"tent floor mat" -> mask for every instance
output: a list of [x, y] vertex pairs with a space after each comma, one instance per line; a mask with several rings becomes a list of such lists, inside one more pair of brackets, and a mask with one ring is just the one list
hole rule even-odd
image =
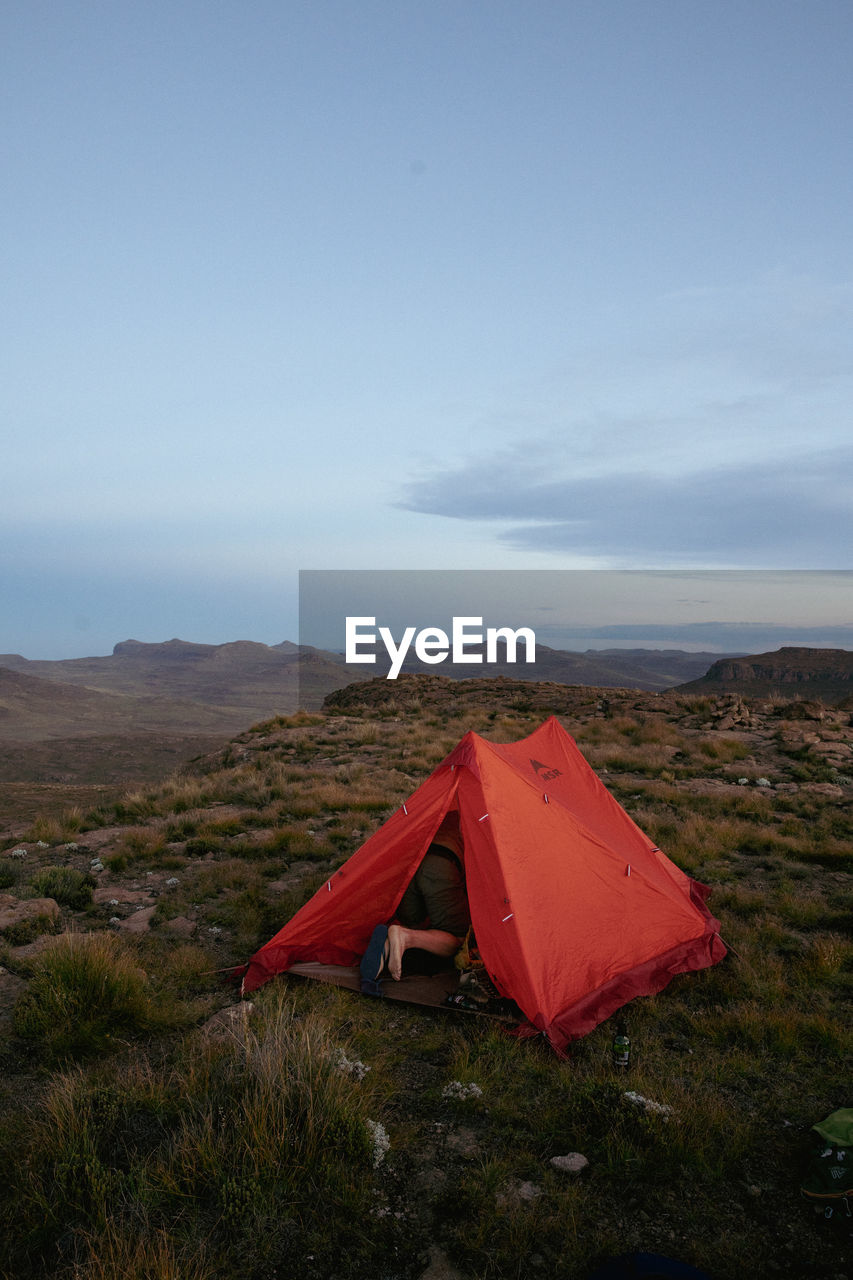
[[[526, 1021], [520, 1011], [509, 1012], [505, 1010], [475, 1009], [455, 1004], [447, 1004], [448, 998], [459, 991], [459, 974], [454, 970], [431, 975], [407, 975], [398, 980], [384, 979], [380, 982], [381, 997], [405, 1003], [442, 1009], [448, 1012], [472, 1013], [492, 1018], [505, 1024], [514, 1026]], [[319, 981], [346, 988], [361, 993], [361, 976], [358, 966], [347, 967], [322, 964], [318, 962], [306, 962], [293, 965], [285, 971], [289, 975]]]

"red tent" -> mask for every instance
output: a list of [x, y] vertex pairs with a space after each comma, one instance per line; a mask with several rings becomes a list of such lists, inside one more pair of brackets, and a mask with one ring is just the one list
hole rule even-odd
[[568, 733], [553, 716], [528, 737], [510, 744], [493, 744], [470, 731], [402, 807], [339, 868], [305, 906], [251, 958], [242, 985], [246, 994], [294, 964], [311, 960], [330, 965], [356, 965], [377, 923], [389, 921], [445, 813], [457, 809], [465, 848], [465, 872], [473, 927], [480, 955], [499, 993], [514, 1000], [534, 1028], [546, 1034], [556, 1050], [585, 1034], [629, 1000], [661, 990], [675, 974], [712, 966], [726, 954], [717, 923], [704, 904], [709, 890], [683, 873], [647, 838], [599, 780]]

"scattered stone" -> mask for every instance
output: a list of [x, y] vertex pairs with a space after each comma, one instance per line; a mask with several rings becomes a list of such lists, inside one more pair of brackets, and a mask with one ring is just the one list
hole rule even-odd
[[475, 1134], [467, 1128], [460, 1128], [448, 1134], [446, 1141], [447, 1150], [464, 1159], [476, 1159], [481, 1153], [481, 1145]]
[[555, 1169], [574, 1174], [578, 1174], [589, 1165], [588, 1159], [580, 1153], [573, 1152], [563, 1156], [556, 1156], [551, 1158], [550, 1163]]
[[759, 777], [756, 781], [756, 786], [764, 788], [768, 788], [772, 786], [770, 780], [765, 777]]
[[774, 713], [780, 717], [789, 720], [808, 720], [822, 722], [831, 713], [819, 703], [806, 700], [798, 700], [792, 703], [787, 703], [774, 708]]
[[44, 920], [47, 926], [53, 926], [59, 921], [60, 909], [55, 899], [39, 898], [20, 900], [12, 895], [0, 893], [0, 933], [27, 922]]
[[22, 859], [27, 857], [28, 853], [26, 849], [18, 847], [10, 851], [9, 856], [16, 859]]
[[118, 927], [120, 931], [127, 934], [138, 935], [148, 932], [151, 920], [156, 909], [155, 905], [147, 907], [138, 907], [135, 912], [119, 923]]
[[94, 829], [85, 833], [85, 844], [78, 844], [79, 851], [87, 853], [93, 856], [100, 850], [111, 848], [118, 844], [127, 831], [125, 826], [114, 826]]
[[505, 1208], [522, 1203], [529, 1203], [535, 1201], [542, 1193], [542, 1188], [533, 1183], [528, 1181], [521, 1182], [517, 1180], [510, 1180], [496, 1197], [496, 1204], [500, 1207]]
[[811, 783], [805, 785], [805, 789], [814, 794], [821, 795], [829, 799], [839, 800], [844, 799], [844, 791], [842, 787], [832, 783]]
[[147, 906], [152, 904], [152, 899], [150, 894], [144, 891], [138, 891], [113, 884], [110, 888], [94, 889], [93, 894], [93, 903], [98, 904], [106, 904], [112, 906], [122, 904], [136, 904]]
[[753, 714], [740, 697], [736, 695], [729, 695], [724, 701], [720, 701], [712, 715], [714, 729], [723, 731], [739, 728], [755, 728], [758, 723], [757, 717]]
[[248, 1023], [254, 1011], [254, 1004], [250, 1001], [240, 1001], [239, 1003], [221, 1009], [211, 1016], [200, 1028], [202, 1034], [214, 1039], [219, 1039], [244, 1036], [248, 1030]]
[[420, 1280], [464, 1280], [463, 1275], [453, 1267], [446, 1255], [438, 1246], [431, 1246], [429, 1252], [430, 1261], [426, 1269], [421, 1273]]
[[11, 949], [11, 954], [16, 963], [26, 964], [47, 949], [53, 943], [55, 935], [46, 934], [37, 938], [32, 942]]
[[172, 888], [178, 886], [180, 882], [178, 878], [174, 877], [171, 877], [165, 881], [166, 887]]

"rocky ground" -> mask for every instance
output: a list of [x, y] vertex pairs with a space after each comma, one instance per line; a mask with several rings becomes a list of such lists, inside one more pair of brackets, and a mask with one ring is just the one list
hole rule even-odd
[[[192, 834], [178, 838], [175, 814], [145, 813], [82, 828], [70, 838], [33, 839], [32, 825], [16, 815], [0, 831], [0, 867], [7, 871], [0, 893], [0, 1037], [10, 1037], [13, 1006], [27, 988], [29, 965], [60, 929], [107, 929], [134, 940], [154, 934], [166, 944], [196, 943], [223, 970], [246, 957], [246, 936], [223, 909], [246, 885], [220, 883], [209, 894], [185, 892], [188, 879], [238, 863], [255, 867], [246, 850], [272, 851], [263, 889], [269, 925], [287, 917], [305, 887], [339, 863], [383, 818], [383, 787], [392, 804], [410, 792], [434, 763], [418, 744], [407, 746], [406, 723], [443, 720], [464, 723], [467, 706], [483, 705], [484, 691], [472, 680], [464, 690], [435, 676], [405, 683], [368, 682], [331, 696], [326, 717], [307, 717], [303, 726], [279, 719], [254, 728], [190, 766], [184, 778], [213, 780], [224, 770], [260, 768], [274, 757], [315, 788], [335, 784], [344, 769], [364, 771], [380, 794], [341, 831], [339, 815], [323, 809], [292, 819], [297, 838], [283, 851], [274, 849], [283, 818], [264, 820], [264, 809], [239, 800], [204, 799], [191, 811], [197, 832], [201, 818], [220, 833], [205, 851]], [[497, 727], [505, 717], [559, 716], [622, 802], [642, 797], [650, 781], [677, 794], [681, 816], [703, 796], [738, 801], [747, 793], [829, 808], [849, 823], [853, 790], [853, 728], [850, 709], [808, 702], [653, 694], [488, 681]], [[434, 1094], [446, 1068], [440, 1047], [408, 1063], [406, 1091], [395, 1107], [418, 1118], [422, 1140], [418, 1149], [398, 1157], [398, 1186], [389, 1188], [383, 1211], [411, 1219], [414, 1236], [422, 1241], [437, 1233], [436, 1213], [457, 1178], [467, 1179], [490, 1158], [488, 1107], [451, 1101], [430, 1115], [423, 1113], [423, 1097]], [[723, 1234], [743, 1232], [745, 1215], [776, 1235], [776, 1248], [755, 1275], [848, 1277], [849, 1235], [828, 1237], [822, 1260], [798, 1271], [803, 1222], [801, 1206], [780, 1214], [776, 1196], [785, 1179], [764, 1176], [757, 1166], [749, 1180], [721, 1191], [707, 1229]], [[683, 1229], [682, 1190], [659, 1188], [650, 1196], [639, 1190], [602, 1219], [602, 1238], [620, 1237], [625, 1246], [685, 1254], [691, 1251]], [[33, 893], [32, 883], [40, 869], [68, 866], [85, 877], [92, 891], [90, 904], [78, 908]], [[606, 764], [613, 724], [642, 724], [647, 740], [637, 745], [636, 768], [624, 754], [616, 769]], [[433, 1243], [418, 1264], [422, 1280], [454, 1280], [460, 1273], [439, 1241]], [[838, 900], [853, 889], [853, 859], [840, 859], [821, 872]], [[546, 1160], [541, 1175], [502, 1184], [497, 1194], [521, 1203], [541, 1195]], [[740, 894], [762, 886], [762, 871], [753, 858], [737, 885]], [[215, 1026], [229, 1021], [235, 993], [222, 981]], [[548, 1274], [547, 1260], [533, 1253], [527, 1260], [527, 1274]], [[157, 850], [155, 857], [131, 856], [147, 842]], [[643, 755], [656, 761], [652, 774], [643, 765]], [[769, 825], [785, 826], [769, 809]], [[17, 1057], [6, 1063], [20, 1071]]]

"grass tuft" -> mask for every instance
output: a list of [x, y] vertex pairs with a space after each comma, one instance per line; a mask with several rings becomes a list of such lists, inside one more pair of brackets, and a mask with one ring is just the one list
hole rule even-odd
[[67, 933], [60, 936], [34, 960], [32, 979], [14, 1009], [14, 1027], [17, 1034], [32, 1043], [48, 1061], [57, 1061], [103, 1051], [114, 1046], [118, 1035], [142, 1031], [151, 1025], [152, 1016], [146, 975], [115, 935], [106, 933], [89, 934]]
[[[28, 1110], [16, 1134], [30, 1152], [26, 1168], [15, 1170], [18, 1212], [23, 1217], [27, 1249], [47, 1259], [71, 1233], [83, 1255], [74, 1274], [81, 1280], [100, 1280], [127, 1275], [166, 1280], [227, 1275], [261, 1276], [290, 1258], [289, 1274], [360, 1276], [379, 1266], [386, 1243], [383, 1230], [368, 1238], [362, 1227], [374, 1204], [374, 1132], [371, 1091], [340, 1068], [341, 1042], [321, 1016], [297, 1017], [292, 1005], [275, 993], [255, 1006], [224, 1040], [198, 1035], [187, 1041], [169, 1068], [135, 1064], [90, 1071], [76, 1067], [54, 1077], [42, 1108]], [[311, 1256], [317, 1265], [301, 1271], [297, 1259]]]
[[85, 910], [92, 902], [94, 878], [90, 875], [70, 867], [58, 867], [53, 866], [43, 868], [36, 873], [29, 884], [33, 897], [50, 898], [73, 910]]

